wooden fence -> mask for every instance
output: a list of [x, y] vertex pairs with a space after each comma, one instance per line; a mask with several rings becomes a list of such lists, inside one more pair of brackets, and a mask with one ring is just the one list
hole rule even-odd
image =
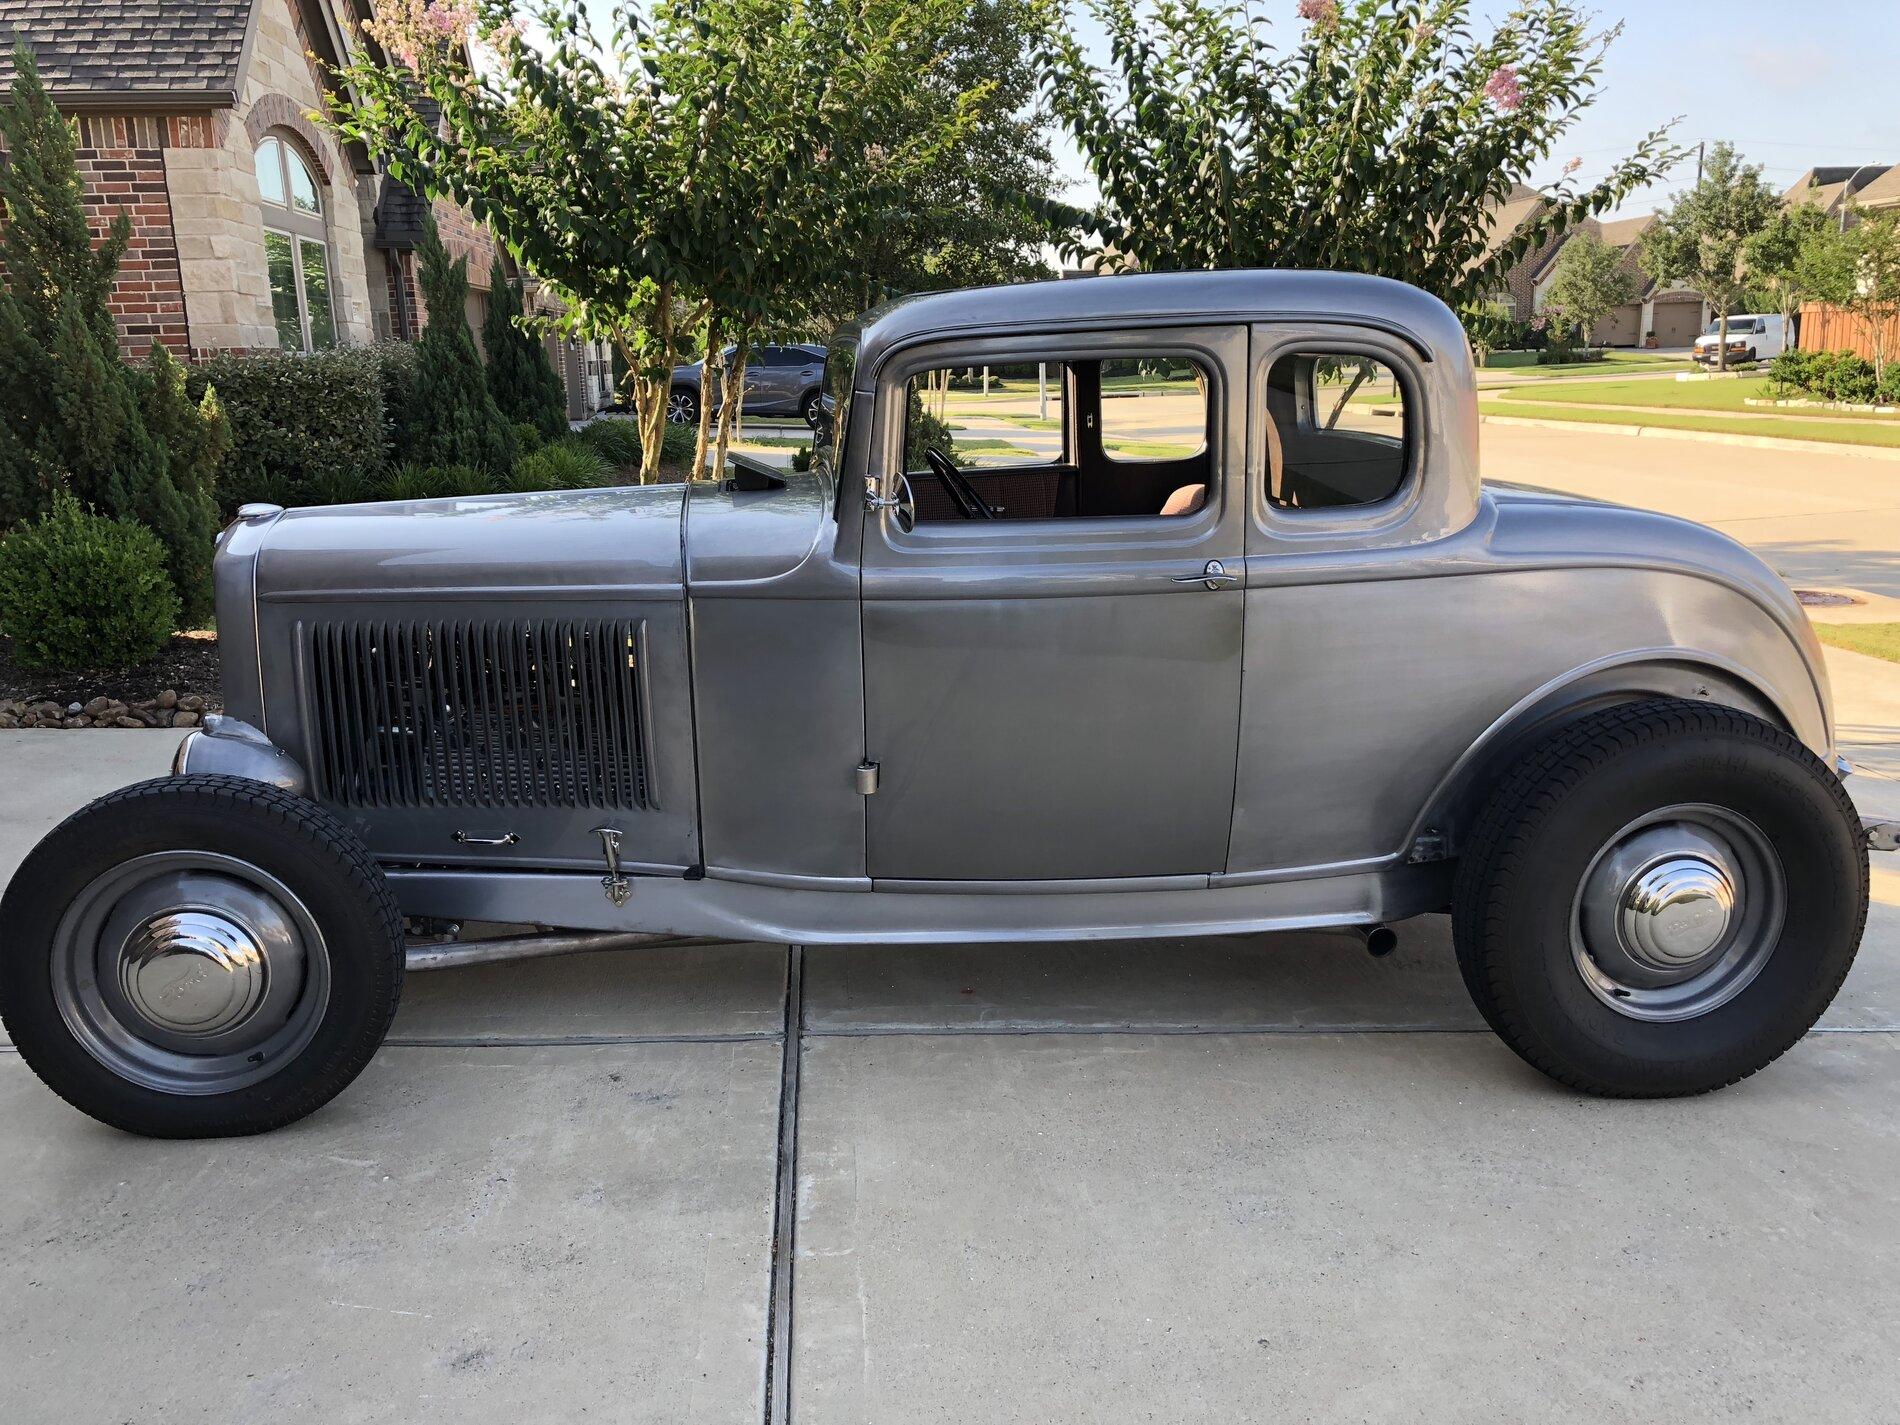
[[[1851, 351], [1870, 361], [1873, 357], [1873, 347], [1868, 326], [1856, 316], [1840, 308], [1820, 303], [1807, 303], [1800, 310], [1799, 349], [1814, 351]], [[1891, 354], [1900, 351], [1900, 319], [1888, 321], [1886, 331], [1886, 349]]]

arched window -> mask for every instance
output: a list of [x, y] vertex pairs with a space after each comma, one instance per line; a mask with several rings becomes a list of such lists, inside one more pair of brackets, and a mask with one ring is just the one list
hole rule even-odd
[[256, 170], [262, 207], [266, 255], [274, 318], [282, 350], [305, 352], [326, 349], [336, 344], [326, 223], [321, 192], [309, 164], [295, 143], [279, 132], [267, 133], [256, 148]]

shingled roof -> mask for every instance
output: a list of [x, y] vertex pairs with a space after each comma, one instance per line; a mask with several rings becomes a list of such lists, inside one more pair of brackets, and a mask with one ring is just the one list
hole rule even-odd
[[12, 50], [17, 37], [33, 51], [46, 85], [65, 107], [159, 101], [210, 106], [234, 103], [255, 0], [0, 0], [0, 84], [11, 84], [13, 74]]

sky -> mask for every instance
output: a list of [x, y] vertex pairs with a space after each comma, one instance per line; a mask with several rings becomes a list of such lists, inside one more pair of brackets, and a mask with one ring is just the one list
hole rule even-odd
[[[1900, 0], [1807, 0], [1802, 5], [1755, 0], [1641, 0], [1587, 6], [1603, 28], [1621, 23], [1623, 30], [1608, 51], [1595, 100], [1530, 180], [1534, 185], [1554, 180], [1571, 157], [1583, 159], [1575, 180], [1600, 179], [1647, 131], [1676, 118], [1675, 137], [1684, 146], [1727, 139], [1780, 191], [1812, 166], [1900, 163]], [[1694, 180], [1694, 156], [1662, 183], [1631, 195], [1612, 217], [1647, 213]], [[1255, 0], [1255, 12], [1294, 33], [1296, 0]], [[1084, 169], [1072, 146], [1058, 144], [1059, 165], [1085, 195]], [[1496, 20], [1512, 9], [1508, 0], [1477, 0], [1476, 13]], [[1088, 42], [1101, 33], [1086, 21], [1079, 27]]]
[[[1578, 180], [1599, 178], [1644, 132], [1675, 118], [1674, 136], [1685, 146], [1728, 139], [1778, 190], [1788, 187], [1810, 166], [1900, 163], [1900, 0], [1647, 0], [1586, 4], [1604, 27], [1620, 23], [1624, 30], [1609, 50], [1596, 99], [1529, 181], [1553, 181], [1569, 158], [1581, 158]], [[1694, 178], [1694, 157], [1658, 186], [1632, 194], [1615, 215], [1649, 212]], [[1055, 152], [1073, 201], [1084, 201], [1092, 192], [1077, 152], [1059, 137]], [[1295, 34], [1297, 0], [1253, 0], [1255, 11]], [[1476, 12], [1495, 19], [1510, 11], [1510, 0], [1476, 0]], [[1085, 19], [1077, 25], [1088, 46], [1100, 54], [1099, 29]], [[590, 11], [604, 22], [614, 0], [587, 0]]]

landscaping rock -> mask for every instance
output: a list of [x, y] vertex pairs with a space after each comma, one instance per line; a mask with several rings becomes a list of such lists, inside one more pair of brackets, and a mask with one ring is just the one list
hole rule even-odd
[[155, 705], [158, 709], [168, 711], [177, 707], [180, 699], [179, 693], [173, 689], [168, 689], [159, 693], [155, 701]]
[[104, 712], [112, 705], [112, 699], [102, 696], [96, 696], [85, 703], [82, 708], [69, 707], [68, 712], [72, 713], [78, 711], [89, 717], [95, 717]]
[[177, 704], [178, 708], [186, 711], [199, 712], [204, 709], [205, 701], [201, 695], [191, 694], [179, 697]]
[[181, 710], [171, 714], [171, 725], [175, 727], [191, 727], [197, 725], [200, 715], [197, 711]]
[[114, 725], [125, 728], [143, 728], [147, 726], [144, 722], [128, 713], [117, 717], [113, 719]]
[[84, 715], [85, 707], [80, 703], [76, 701], [67, 705], [65, 709], [65, 715], [70, 717]]
[[0, 712], [0, 730], [10, 730], [22, 726], [19, 716], [13, 713]]
[[61, 725], [68, 729], [77, 729], [86, 727], [91, 725], [89, 719], [83, 716], [75, 715], [66, 717]]

